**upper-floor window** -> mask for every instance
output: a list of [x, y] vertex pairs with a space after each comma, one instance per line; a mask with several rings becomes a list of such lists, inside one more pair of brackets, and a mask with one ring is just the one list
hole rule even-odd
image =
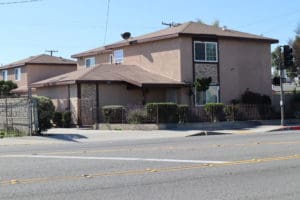
[[86, 58], [85, 60], [85, 64], [86, 68], [93, 67], [97, 64], [96, 63], [95, 57], [89, 57], [91, 58]]
[[15, 76], [15, 80], [17, 81], [21, 80], [21, 68], [15, 68], [14, 71]]
[[218, 62], [218, 61], [217, 42], [211, 42], [195, 41], [194, 44], [194, 61], [199, 62]]
[[119, 49], [121, 50], [115, 50], [113, 55], [114, 59], [114, 63], [123, 63], [124, 59], [124, 54], [123, 49]]
[[8, 71], [7, 70], [3, 70], [2, 73], [2, 79], [5, 81], [9, 80], [8, 79]]

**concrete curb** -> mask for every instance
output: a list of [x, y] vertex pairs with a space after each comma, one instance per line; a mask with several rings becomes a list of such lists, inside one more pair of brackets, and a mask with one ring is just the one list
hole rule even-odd
[[269, 132], [285, 131], [293, 131], [300, 130], [300, 126], [286, 126], [284, 127], [270, 131]]

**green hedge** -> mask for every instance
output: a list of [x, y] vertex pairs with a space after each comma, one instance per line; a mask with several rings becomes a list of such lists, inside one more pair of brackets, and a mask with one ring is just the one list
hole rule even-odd
[[39, 125], [39, 132], [44, 131], [52, 127], [52, 123], [51, 122], [53, 119], [55, 111], [55, 108], [50, 98], [45, 97], [41, 96], [37, 96], [39, 97], [34, 97], [34, 98], [37, 102], [38, 119]]
[[143, 110], [141, 109], [133, 109], [128, 112], [127, 119], [128, 123], [133, 124], [139, 124], [144, 123], [147, 117], [147, 113]]
[[103, 106], [102, 109], [103, 116], [106, 123], [122, 123], [124, 118], [125, 113], [125, 109], [124, 106], [118, 105], [110, 105], [108, 106]]
[[55, 112], [54, 116], [53, 121], [56, 126], [57, 127], [70, 128], [71, 126], [72, 119], [71, 118], [71, 112]]
[[160, 123], [176, 123], [178, 122], [177, 111], [177, 104], [175, 103], [148, 103], [146, 106], [147, 114], [150, 119], [152, 119], [153, 122]]
[[223, 120], [222, 119], [224, 104], [222, 103], [209, 103], [204, 106], [205, 111], [210, 118], [211, 122], [215, 122]]
[[188, 121], [189, 107], [188, 105], [178, 105], [177, 111], [178, 117], [178, 123], [184, 123]]

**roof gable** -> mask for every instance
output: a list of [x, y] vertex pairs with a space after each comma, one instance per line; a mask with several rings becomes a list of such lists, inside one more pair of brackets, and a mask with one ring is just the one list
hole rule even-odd
[[151, 33], [136, 37], [132, 37], [127, 40], [123, 40], [109, 45], [80, 53], [71, 56], [74, 58], [79, 58], [79, 57], [95, 55], [102, 52], [111, 50], [113, 49], [140, 43], [155, 41], [183, 36], [191, 35], [196, 36], [208, 36], [221, 38], [244, 39], [262, 41], [272, 43], [278, 43], [277, 39], [270, 38], [248, 33], [233, 30], [225, 28], [215, 27], [217, 26], [212, 26], [196, 22], [189, 22], [173, 27], [168, 28]]

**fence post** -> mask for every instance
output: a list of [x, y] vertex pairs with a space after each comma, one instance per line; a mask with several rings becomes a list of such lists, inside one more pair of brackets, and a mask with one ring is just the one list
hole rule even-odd
[[8, 111], [7, 98], [5, 98], [5, 110], [6, 124], [6, 133], [8, 133]]
[[157, 107], [156, 112], [157, 110], [156, 115], [157, 113], [156, 119], [156, 123], [159, 124], [159, 113], [158, 104], [156, 105]]

